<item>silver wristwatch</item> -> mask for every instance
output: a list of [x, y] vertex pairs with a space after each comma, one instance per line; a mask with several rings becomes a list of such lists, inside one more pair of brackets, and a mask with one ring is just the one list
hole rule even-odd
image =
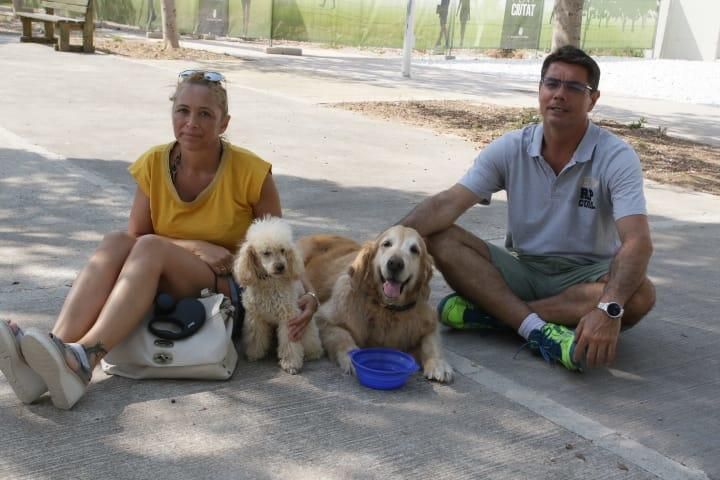
[[605, 312], [607, 316], [613, 319], [619, 319], [623, 316], [624, 312], [624, 308], [620, 304], [616, 302], [600, 302], [596, 307]]

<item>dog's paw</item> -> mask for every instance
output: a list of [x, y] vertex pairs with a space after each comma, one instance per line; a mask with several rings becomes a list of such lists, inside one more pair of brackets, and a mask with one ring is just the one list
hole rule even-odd
[[425, 362], [424, 369], [424, 375], [427, 379], [445, 383], [451, 382], [453, 378], [453, 368], [443, 359], [430, 359]]
[[303, 364], [300, 362], [295, 361], [286, 359], [280, 359], [279, 364], [282, 369], [289, 374], [293, 375], [297, 374], [301, 371]]
[[341, 370], [346, 374], [355, 376], [355, 370], [352, 364], [350, 356], [348, 353], [338, 355], [337, 362]]

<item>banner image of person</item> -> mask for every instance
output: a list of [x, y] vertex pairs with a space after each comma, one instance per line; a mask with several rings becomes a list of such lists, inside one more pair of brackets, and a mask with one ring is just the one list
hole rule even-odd
[[542, 18], [543, 18], [544, 0], [507, 0], [506, 5], [500, 47], [504, 49], [538, 49], [540, 34], [543, 25]]
[[274, 5], [272, 0], [229, 0], [228, 11], [229, 9], [229, 19], [228, 36], [233, 37], [238, 37], [244, 39], [267, 39], [271, 37], [271, 23]]
[[459, 45], [461, 48], [463, 47], [466, 29], [467, 23], [470, 17], [470, 0], [460, 0], [458, 8], [458, 16], [460, 27], [460, 41]]

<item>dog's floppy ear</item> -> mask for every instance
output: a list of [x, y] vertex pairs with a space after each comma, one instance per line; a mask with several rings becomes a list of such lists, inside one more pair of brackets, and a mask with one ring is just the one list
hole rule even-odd
[[419, 296], [424, 299], [428, 299], [430, 295], [430, 283], [432, 279], [434, 262], [433, 258], [426, 248], [423, 248], [422, 252], [419, 279]]
[[246, 241], [242, 246], [238, 254], [233, 267], [234, 276], [239, 285], [246, 286], [254, 284], [260, 279], [266, 278], [268, 274], [263, 267], [253, 246]]
[[373, 240], [374, 241], [367, 241], [358, 253], [348, 269], [348, 273], [352, 280], [352, 284], [357, 286], [371, 281], [373, 269], [373, 260], [377, 252], [377, 241]]
[[288, 273], [291, 278], [297, 278], [302, 274], [304, 270], [304, 266], [301, 254], [296, 247], [291, 246], [285, 250], [285, 254], [287, 261]]
[[416, 281], [413, 282], [411, 288], [407, 293], [407, 299], [413, 301], [420, 299], [428, 301], [431, 291], [430, 284], [433, 274], [433, 269], [434, 261], [427, 249], [425, 242], [419, 238], [420, 254], [418, 261]]

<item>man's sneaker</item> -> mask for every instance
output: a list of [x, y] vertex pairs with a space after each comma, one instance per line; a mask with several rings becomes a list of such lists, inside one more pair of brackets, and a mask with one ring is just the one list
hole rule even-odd
[[550, 323], [546, 323], [541, 329], [537, 329], [532, 331], [529, 336], [527, 345], [534, 351], [540, 353], [545, 360], [549, 362], [559, 362], [569, 370], [582, 372], [582, 366], [572, 360], [575, 348], [575, 336], [574, 331], [564, 326]]
[[469, 330], [501, 330], [507, 328], [500, 321], [477, 308], [470, 302], [456, 293], [452, 293], [441, 300], [437, 308], [440, 322], [445, 325], [454, 329]]

